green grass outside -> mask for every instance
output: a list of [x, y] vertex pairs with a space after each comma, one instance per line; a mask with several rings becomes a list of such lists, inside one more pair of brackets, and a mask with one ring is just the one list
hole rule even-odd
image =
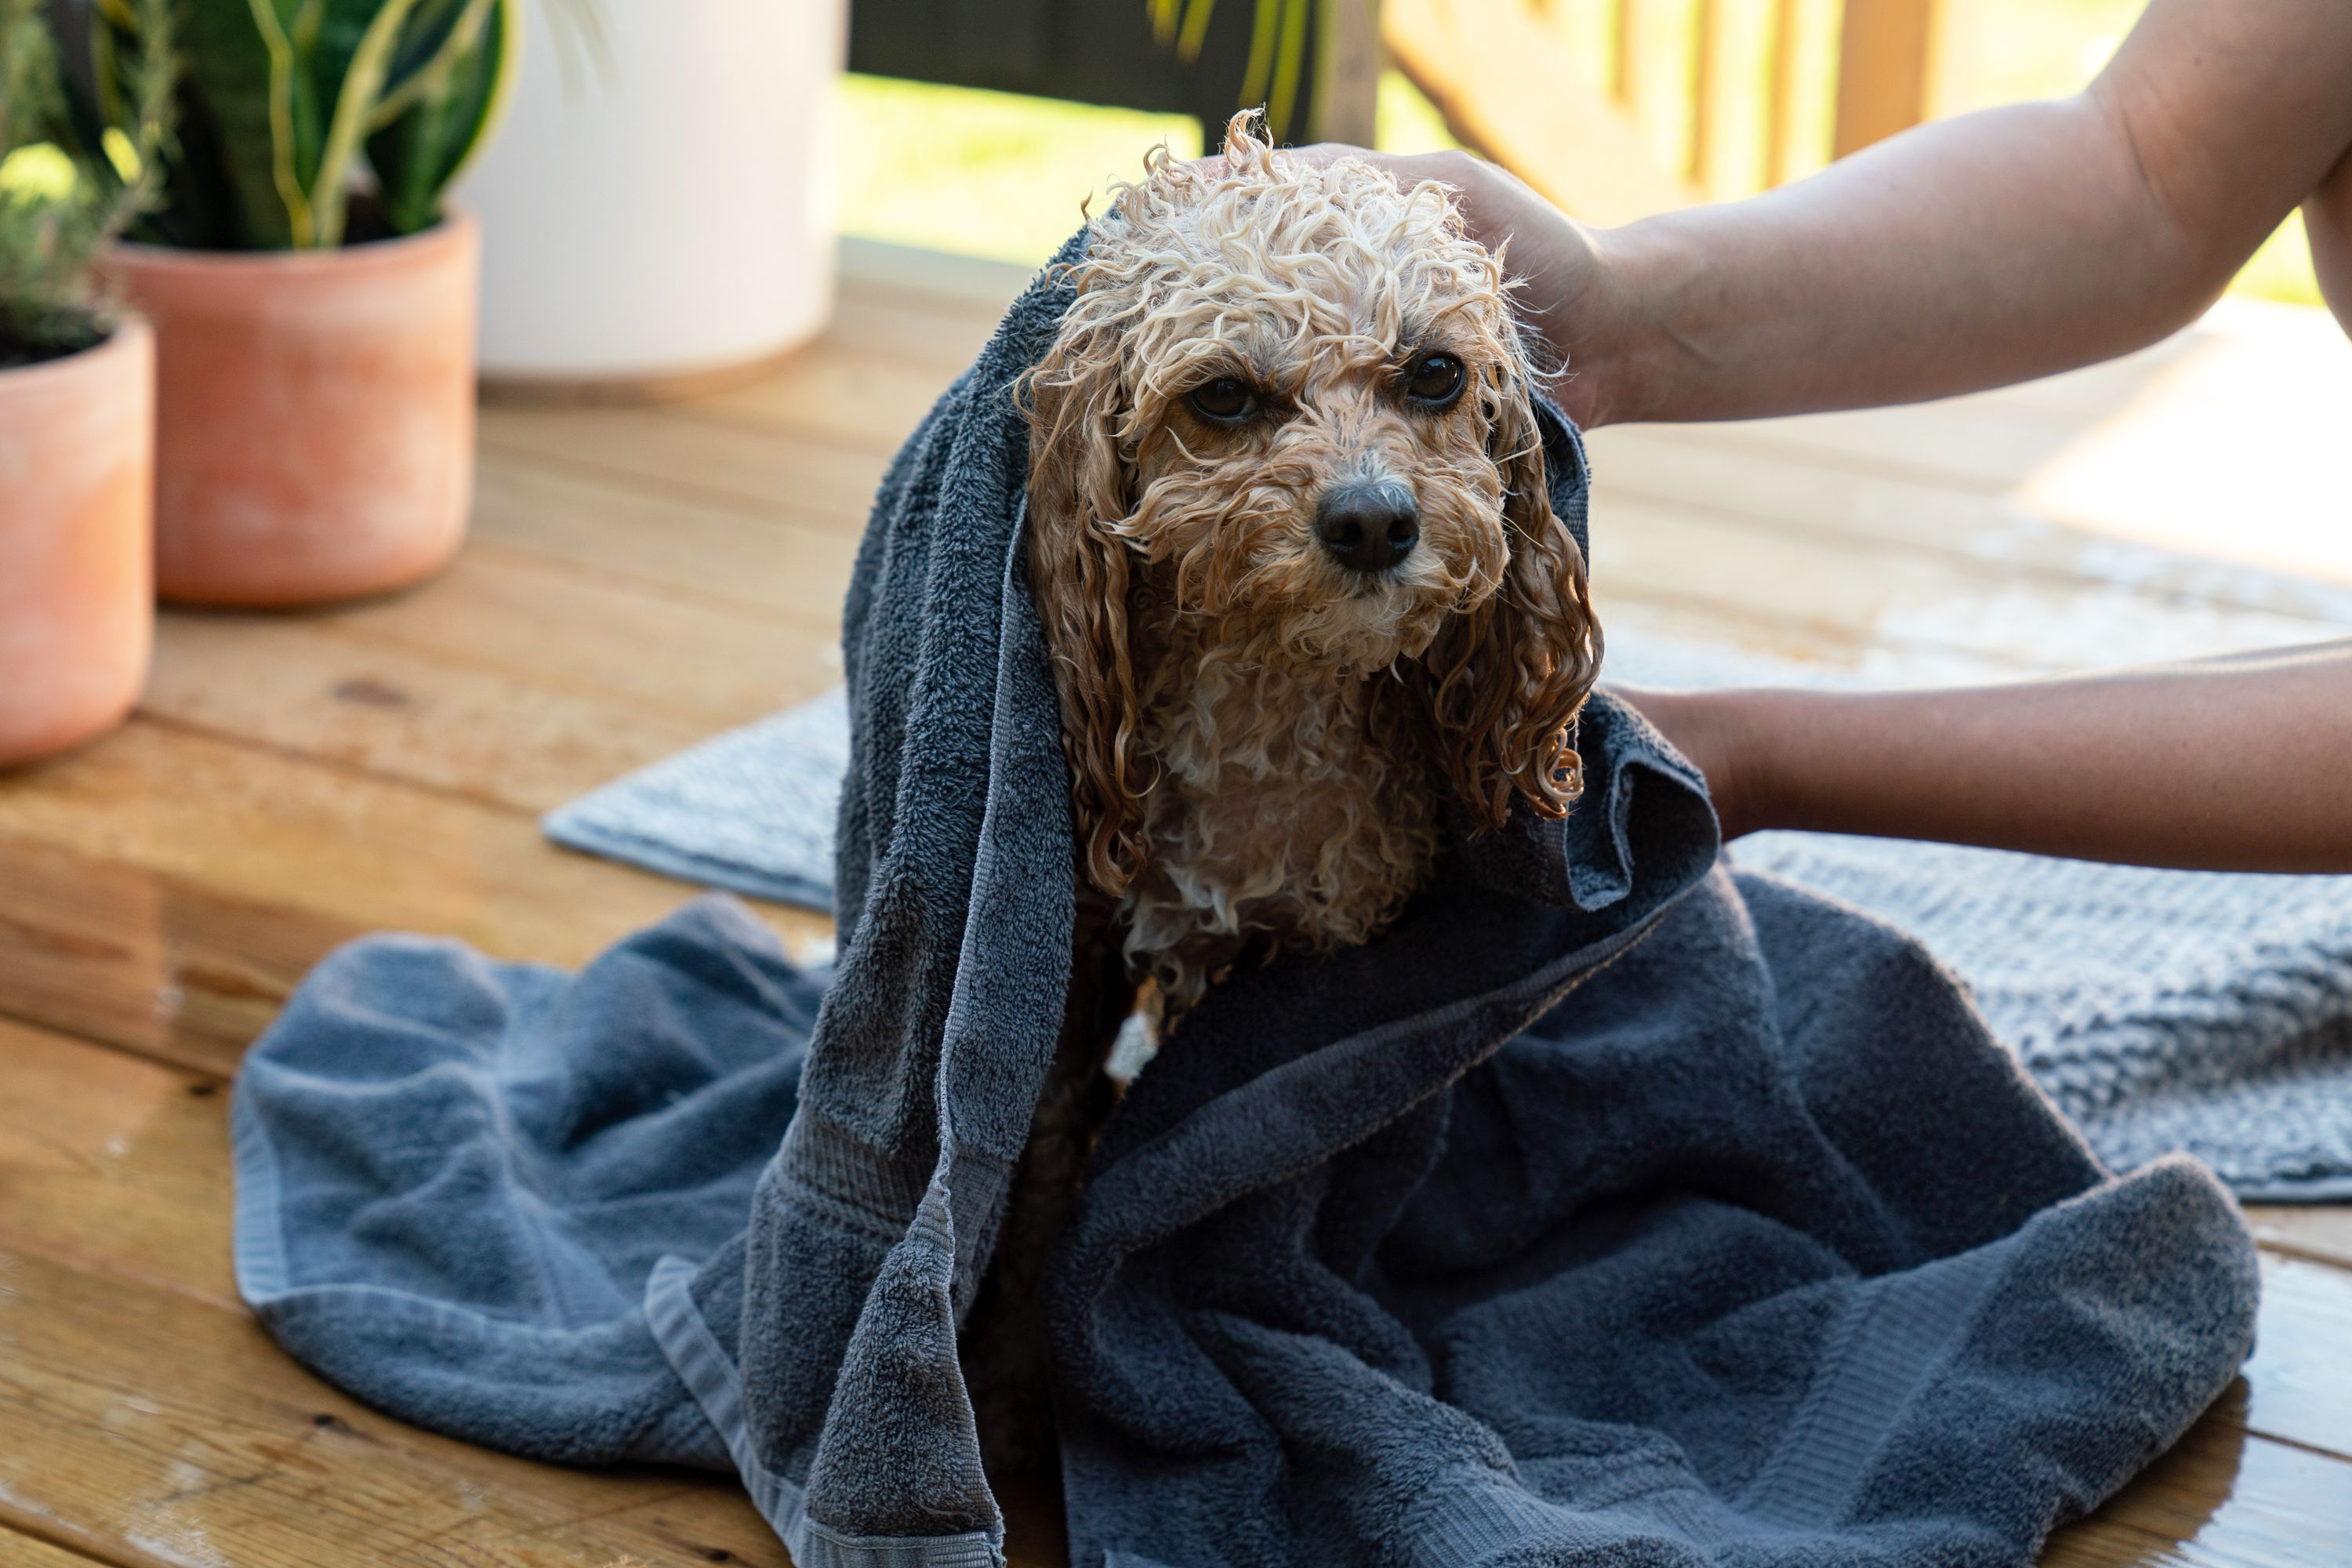
[[[839, 83], [838, 222], [845, 233], [1034, 265], [1048, 258], [1080, 223], [1082, 203], [1099, 212], [1111, 182], [1138, 174], [1145, 151], [1163, 142], [1180, 157], [1200, 153], [1200, 128], [1191, 119], [847, 74]], [[2140, 10], [2144, 0], [1949, 0], [1937, 73], [1937, 105], [1942, 114], [2077, 90], [2105, 62]], [[2320, 302], [2297, 215], [2259, 250], [2231, 288], [2235, 292], [2315, 306]], [[1393, 70], [1381, 85], [1378, 140], [1386, 150], [1422, 151], [1454, 144], [1434, 108]], [[1607, 50], [1603, 0], [1553, 0], [1572, 35], [1598, 58]], [[1808, 124], [1800, 139], [1818, 156], [1826, 153], [1830, 84], [1825, 71], [1812, 71], [1801, 84]], [[1672, 70], [1696, 7], [1676, 11], [1645, 35], [1645, 58]], [[1738, 127], [1760, 115], [1760, 77], [1745, 69], [1731, 73], [1722, 123]], [[1733, 136], [1721, 155], [1735, 183], [1760, 178], [1760, 130], [1754, 147]], [[1834, 35], [1834, 0], [1804, 0], [1800, 36], [1816, 45]], [[1754, 25], [1771, 0], [1721, 0], [1733, 37], [1759, 37]], [[1671, 161], [1680, 153], [1662, 133], [1659, 155]]]

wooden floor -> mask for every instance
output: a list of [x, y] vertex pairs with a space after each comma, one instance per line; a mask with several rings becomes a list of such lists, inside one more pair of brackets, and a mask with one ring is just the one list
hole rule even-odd
[[[678, 903], [685, 886], [550, 848], [535, 815], [620, 772], [835, 682], [836, 612], [870, 487], [924, 405], [976, 349], [1016, 279], [1001, 269], [852, 245], [836, 326], [764, 384], [669, 409], [486, 410], [474, 541], [446, 576], [416, 593], [326, 615], [165, 616], [149, 699], [125, 730], [73, 757], [0, 779], [0, 1564], [313, 1568], [340, 1565], [783, 1564], [785, 1556], [735, 1487], [666, 1472], [580, 1474], [512, 1460], [410, 1429], [357, 1405], [291, 1365], [241, 1310], [231, 1281], [225, 1087], [244, 1048], [308, 965], [336, 942], [381, 926], [448, 932], [498, 953], [572, 963]], [[2258, 312], [2223, 319], [2133, 362], [2001, 395], [1920, 409], [1734, 427], [1604, 432], [1596, 441], [1595, 585], [1604, 620], [1890, 672], [2023, 671], [2340, 635], [2352, 626], [2352, 353], [2306, 321]], [[2267, 1287], [2257, 1357], [2178, 1450], [2048, 1552], [2051, 1564], [2352, 1564], [2352, 1211], [2259, 1209]], [[765, 911], [793, 943], [823, 934], [816, 918]]]

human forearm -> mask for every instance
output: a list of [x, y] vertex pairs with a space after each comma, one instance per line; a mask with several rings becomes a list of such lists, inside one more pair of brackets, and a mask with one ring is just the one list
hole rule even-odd
[[2352, 871], [2352, 641], [2089, 677], [1941, 691], [1854, 693], [1790, 690], [1629, 694], [1709, 773], [1731, 832], [1792, 828], [1953, 841], [2113, 861], [2203, 868]]
[[1559, 395], [1582, 422], [1736, 417], [1920, 399], [2022, 379], [2110, 357], [2159, 338], [2201, 311], [2279, 220], [2318, 188], [2352, 142], [2352, 39], [2340, 0], [2273, 0], [2256, 7], [2155, 0], [2105, 72], [2081, 96], [1932, 122], [1839, 163], [1810, 179], [1744, 202], [1666, 214], [1612, 231], [1577, 226], [1507, 174], [1444, 157], [1394, 160], [1400, 171], [1461, 185], [1473, 231], [1505, 245], [1531, 318], [1570, 372]]
[[1920, 128], [1800, 183], [1744, 202], [1671, 213], [1591, 237], [1597, 262], [1580, 312], [1563, 312], [1563, 350], [1576, 376], [1595, 385], [1600, 422], [1732, 418], [1921, 400], [2046, 374], [2142, 347], [2192, 320], [2225, 285], [2234, 262], [2212, 257], [2252, 250], [2263, 231], [2189, 244], [2132, 172], [2130, 144], [2092, 100], [2011, 106]]

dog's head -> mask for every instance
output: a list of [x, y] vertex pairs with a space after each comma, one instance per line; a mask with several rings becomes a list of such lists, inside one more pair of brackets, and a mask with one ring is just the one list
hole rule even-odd
[[1163, 612], [1198, 620], [1244, 657], [1364, 675], [1390, 671], [1413, 690], [1452, 790], [1481, 825], [1500, 826], [1515, 795], [1558, 816], [1579, 787], [1568, 730], [1597, 671], [1600, 651], [1580, 550], [1549, 508], [1528, 364], [1499, 258], [1466, 237], [1448, 190], [1432, 182], [1409, 187], [1357, 159], [1314, 165], [1276, 152], [1236, 118], [1215, 174], [1158, 154], [1093, 230], [1056, 342], [1023, 386], [1032, 433], [1029, 537], [1033, 580], [1058, 668], [1082, 842], [1091, 879], [1115, 892], [1136, 868], [1141, 788], [1130, 609], [1146, 577]]

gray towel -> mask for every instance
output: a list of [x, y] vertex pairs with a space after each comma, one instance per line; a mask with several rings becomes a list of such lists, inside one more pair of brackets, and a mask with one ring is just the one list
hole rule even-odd
[[[1843, 1568], [2016, 1563], [2168, 1445], [2222, 1387], [2249, 1346], [2257, 1280], [2252, 1248], [2226, 1193], [2185, 1159], [2110, 1177], [1996, 1044], [1947, 973], [1892, 929], [1770, 879], [1717, 866], [1713, 818], [1690, 768], [1628, 709], [1600, 700], [1580, 727], [1589, 792], [1564, 825], [1531, 818], [1454, 847], [1394, 930], [1364, 948], [1252, 969], [1213, 990], [1118, 1107], [1037, 1306], [1051, 1332], [1072, 1557], [1085, 1565], [1553, 1563]], [[1020, 563], [1022, 432], [1005, 388], [1048, 342], [1066, 291], [1041, 279], [892, 465], [859, 558], [845, 619], [851, 747], [837, 836], [840, 961], [831, 976], [795, 971], [760, 928], [723, 900], [697, 903], [569, 978], [409, 938], [371, 939], [329, 958], [249, 1058], [236, 1094], [239, 1284], [281, 1343], [330, 1377], [405, 1418], [541, 1458], [730, 1463], [803, 1568], [996, 1563], [1003, 1524], [982, 1473], [956, 1349], [1056, 1032], [1070, 961], [1072, 839], [1053, 689]], [[1541, 410], [1555, 507], [1582, 532], [1586, 474], [1574, 431]]]

